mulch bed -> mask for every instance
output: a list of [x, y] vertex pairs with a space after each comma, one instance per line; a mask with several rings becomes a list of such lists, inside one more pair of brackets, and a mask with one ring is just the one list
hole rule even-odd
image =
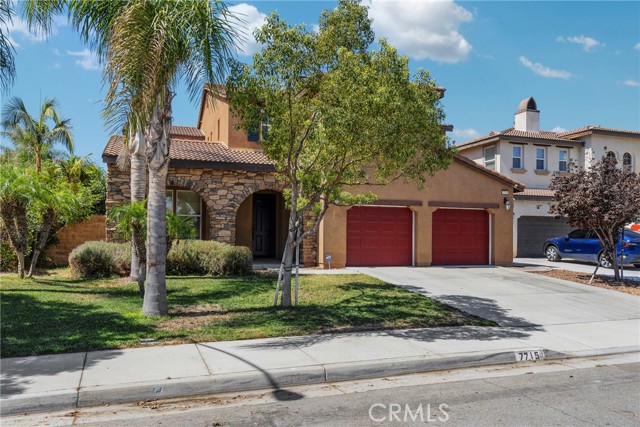
[[591, 284], [588, 283], [591, 276], [591, 274], [581, 273], [559, 269], [552, 269], [547, 271], [541, 270], [536, 271], [524, 270], [528, 272], [575, 282], [583, 284], [612, 290], [640, 296], [640, 280], [634, 280], [626, 279], [622, 281], [615, 281], [613, 278], [600, 276], [596, 276]]

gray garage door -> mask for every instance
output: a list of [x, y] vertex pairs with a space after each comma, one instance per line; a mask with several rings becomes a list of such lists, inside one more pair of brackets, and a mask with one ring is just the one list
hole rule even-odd
[[541, 257], [544, 243], [548, 238], [562, 236], [572, 230], [565, 220], [551, 217], [527, 216], [523, 216], [518, 219], [517, 230], [517, 257]]

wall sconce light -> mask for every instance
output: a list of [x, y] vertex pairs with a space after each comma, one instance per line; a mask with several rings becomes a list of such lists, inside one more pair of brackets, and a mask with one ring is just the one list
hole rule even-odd
[[504, 197], [504, 202], [505, 208], [508, 212], [511, 209], [512, 205], [510, 201], [507, 197]]

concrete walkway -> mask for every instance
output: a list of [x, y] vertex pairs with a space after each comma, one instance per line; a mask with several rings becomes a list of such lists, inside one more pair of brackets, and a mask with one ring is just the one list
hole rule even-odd
[[187, 396], [263, 388], [274, 388], [276, 397], [287, 386], [450, 369], [463, 367], [516, 362], [517, 351], [544, 350], [547, 359], [640, 351], [640, 298], [633, 296], [502, 268], [447, 269], [443, 268], [358, 269], [382, 279], [439, 299], [462, 310], [494, 320], [501, 327], [459, 327], [316, 335], [311, 336], [153, 347], [7, 359], [1, 359], [1, 414], [81, 407], [101, 404]]

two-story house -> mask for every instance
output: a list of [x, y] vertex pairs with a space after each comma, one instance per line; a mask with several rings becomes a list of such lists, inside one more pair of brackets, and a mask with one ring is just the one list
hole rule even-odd
[[[374, 204], [365, 206], [331, 206], [324, 217], [317, 234], [303, 243], [302, 257], [305, 264], [328, 266], [327, 258], [330, 254], [331, 266], [366, 265], [511, 264], [513, 219], [510, 209], [514, 193], [524, 190], [520, 183], [461, 156], [457, 156], [449, 168], [427, 178], [427, 188], [421, 189], [414, 183], [400, 179], [383, 186], [364, 186], [350, 190], [356, 192], [373, 191], [378, 197]], [[171, 132], [170, 160], [167, 184], [167, 208], [178, 214], [194, 218], [197, 236], [202, 239], [210, 239], [251, 247], [254, 257], [281, 258], [285, 241], [288, 213], [283, 195], [284, 183], [278, 180], [273, 163], [261, 152], [260, 133], [249, 135], [234, 128], [236, 122], [224, 93], [204, 89], [196, 127], [174, 126]], [[111, 136], [102, 154], [107, 167], [107, 210], [130, 199], [129, 171], [118, 169], [116, 158], [123, 149], [122, 135]], [[113, 230], [107, 228], [107, 237], [113, 236]]]
[[574, 130], [562, 132], [540, 131], [540, 112], [534, 99], [530, 97], [521, 101], [516, 112], [513, 127], [481, 137], [457, 146], [461, 154], [490, 169], [520, 181], [526, 186], [526, 190], [515, 195], [514, 218], [514, 255], [519, 257], [542, 256], [542, 244], [548, 238], [564, 234], [570, 229], [565, 220], [550, 215], [549, 211], [553, 198], [549, 185], [553, 173], [568, 173], [571, 159], [580, 167], [588, 168], [593, 161], [604, 155], [608, 155], [616, 158], [620, 167], [630, 171], [639, 172], [637, 162], [640, 157], [640, 132], [606, 128], [598, 126], [588, 126]]

